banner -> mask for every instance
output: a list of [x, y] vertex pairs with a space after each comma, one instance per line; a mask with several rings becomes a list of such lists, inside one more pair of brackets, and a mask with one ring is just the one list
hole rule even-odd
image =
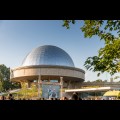
[[42, 84], [42, 98], [48, 99], [55, 98], [60, 98], [60, 86], [58, 85], [52, 85]]

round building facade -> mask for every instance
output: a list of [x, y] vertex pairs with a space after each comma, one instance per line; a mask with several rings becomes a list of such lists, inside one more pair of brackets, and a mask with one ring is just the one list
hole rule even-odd
[[45, 45], [34, 49], [29, 53], [28, 54], [24, 59], [21, 66], [13, 69], [11, 69], [11, 81], [19, 82], [23, 82], [23, 81], [28, 83], [28, 87], [30, 87], [31, 82], [32, 82], [35, 80], [41, 81], [41, 82], [53, 80], [58, 80], [58, 82], [59, 84], [62, 78], [63, 84], [63, 88], [72, 88], [72, 89], [76, 88], [80, 88], [83, 81], [84, 81], [85, 77], [85, 71], [81, 69], [75, 67], [72, 59], [67, 52], [66, 52], [62, 49], [58, 47], [50, 45]]

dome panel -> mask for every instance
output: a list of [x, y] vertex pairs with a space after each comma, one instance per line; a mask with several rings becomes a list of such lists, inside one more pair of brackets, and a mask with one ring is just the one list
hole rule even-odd
[[44, 45], [46, 46], [41, 46], [32, 50], [25, 58], [22, 63], [22, 66], [38, 65], [52, 65], [65, 66], [74, 67], [74, 64], [70, 56], [65, 51], [58, 47], [50, 45]]

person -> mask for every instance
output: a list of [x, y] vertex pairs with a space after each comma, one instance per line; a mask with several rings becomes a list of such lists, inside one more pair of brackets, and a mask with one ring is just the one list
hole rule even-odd
[[55, 100], [58, 100], [58, 98], [55, 98]]
[[45, 100], [44, 96], [42, 99], [43, 100]]
[[79, 100], [82, 100], [81, 96], [80, 98], [79, 96]]
[[72, 98], [72, 100], [79, 100], [79, 98], [77, 94], [78, 93], [73, 93]]
[[82, 100], [81, 96], [80, 98], [78, 92], [74, 92], [77, 94], [79, 100]]
[[38, 98], [38, 100], [43, 100], [40, 98]]
[[52, 92], [52, 98], [57, 98], [57, 94], [55, 90], [55, 88]]
[[63, 97], [62, 100], [68, 100], [68, 98], [67, 97]]
[[52, 97], [50, 100], [54, 100]]
[[1, 97], [1, 100], [5, 100], [5, 96], [3, 94]]
[[9, 94], [8, 97], [9, 100], [14, 100], [13, 95], [11, 94]]

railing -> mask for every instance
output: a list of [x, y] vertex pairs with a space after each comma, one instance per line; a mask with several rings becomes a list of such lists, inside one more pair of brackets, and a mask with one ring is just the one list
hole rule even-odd
[[120, 87], [120, 83], [116, 82], [84, 82], [82, 85], [82, 87], [89, 86], [113, 86]]

